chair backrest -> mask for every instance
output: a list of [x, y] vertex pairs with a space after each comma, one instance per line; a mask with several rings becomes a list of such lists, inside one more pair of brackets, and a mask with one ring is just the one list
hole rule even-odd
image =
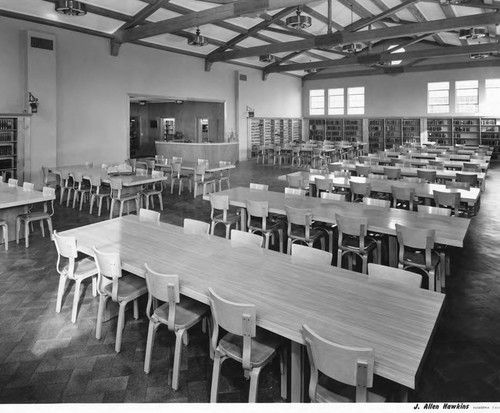
[[93, 249], [94, 253], [94, 257], [98, 272], [98, 279], [99, 277], [98, 285], [99, 293], [103, 294], [104, 292], [102, 288], [105, 282], [108, 283], [110, 280], [112, 283], [112, 300], [116, 302], [118, 301], [118, 281], [122, 275], [122, 271], [120, 254], [117, 252], [103, 252], [99, 250], [94, 245]]
[[153, 179], [154, 178], [160, 178], [164, 176], [164, 175], [163, 171], [155, 170], [153, 170], [151, 175]]
[[304, 180], [302, 176], [303, 175], [287, 175], [287, 181], [288, 187], [294, 188], [305, 189]]
[[122, 191], [123, 185], [122, 179], [118, 178], [111, 178], [110, 181], [110, 186], [112, 190]]
[[309, 171], [310, 174], [315, 175], [323, 175], [324, 173], [325, 172], [321, 169], [314, 168], [310, 168]]
[[136, 168], [136, 175], [139, 176], [147, 176], [147, 169], [140, 168]]
[[315, 177], [315, 185], [319, 195], [319, 191], [323, 191], [332, 192], [333, 188], [333, 179]]
[[417, 208], [418, 213], [421, 214], [437, 215], [444, 216], [451, 216], [451, 209], [447, 208], [438, 207], [425, 205], [418, 205]]
[[364, 245], [364, 238], [367, 234], [368, 221], [367, 218], [359, 216], [348, 216], [336, 214], [335, 216], [335, 220], [337, 224], [339, 232], [339, 241], [340, 243], [343, 234], [352, 236], [361, 237], [360, 245], [362, 242]]
[[247, 225], [249, 228], [252, 227], [252, 218], [254, 217], [261, 218], [261, 222], [262, 230], [266, 230], [267, 219], [269, 212], [269, 206], [267, 201], [258, 201], [246, 200], [247, 220]]
[[454, 215], [458, 215], [459, 207], [460, 209], [461, 196], [460, 192], [448, 192], [438, 191], [434, 190], [433, 193], [436, 206], [452, 207]]
[[464, 174], [457, 172], [456, 175], [456, 181], [459, 182], [465, 182], [469, 183], [471, 187], [478, 186], [478, 175], [476, 174]]
[[396, 223], [396, 232], [399, 245], [399, 262], [403, 264], [405, 247], [416, 249], [425, 250], [425, 254], [426, 268], [431, 268], [431, 252], [434, 246], [435, 238], [435, 230], [407, 227]]
[[302, 196], [306, 196], [307, 191], [305, 189], [295, 188], [285, 187], [284, 192], [287, 195]]
[[210, 229], [210, 224], [202, 221], [186, 218], [185, 218], [183, 222], [183, 227], [185, 235], [186, 234], [208, 234]]
[[480, 165], [476, 163], [474, 163], [464, 162], [463, 165], [462, 171], [466, 171], [479, 172], [480, 170]]
[[231, 232], [231, 243], [234, 245], [243, 245], [260, 248], [262, 247], [263, 239], [260, 235], [243, 231], [232, 229]]
[[180, 163], [181, 164], [183, 160], [183, 158], [181, 157], [172, 157], [172, 164]]
[[220, 327], [224, 329], [228, 332], [243, 337], [242, 365], [245, 370], [249, 370], [251, 366], [250, 364], [251, 356], [251, 343], [252, 339], [256, 334], [256, 308], [254, 304], [249, 304], [232, 302], [223, 298], [216, 294], [212, 288], [209, 288], [209, 300], [213, 318], [213, 326], [212, 345], [214, 349], [217, 348], [218, 336]]
[[426, 181], [424, 178], [416, 177], [410, 177], [406, 176], [401, 179], [406, 182], [417, 183], [426, 183]]
[[344, 201], [344, 203], [346, 199], [346, 195], [345, 194], [335, 193], [330, 193], [325, 192], [321, 193], [321, 198], [325, 200], [342, 201]]
[[332, 253], [322, 250], [294, 243], [292, 244], [291, 259], [293, 263], [297, 263], [303, 261], [307, 261], [312, 264], [325, 265], [331, 265], [332, 261]]
[[398, 201], [409, 201], [410, 206], [409, 207], [411, 211], [413, 208], [413, 203], [415, 196], [415, 188], [409, 187], [401, 187], [392, 185], [391, 187], [391, 191], [393, 196], [393, 207], [396, 207]]
[[333, 379], [345, 384], [356, 387], [356, 402], [367, 402], [367, 388], [373, 387], [374, 351], [370, 348], [360, 348], [344, 346], [324, 339], [306, 325], [303, 325], [302, 332], [309, 358], [311, 367], [311, 383], [309, 387], [309, 395], [312, 400], [316, 400], [316, 390], [318, 381], [319, 371]]
[[171, 332], [175, 330], [175, 322], [176, 304], [180, 302], [180, 296], [179, 279], [178, 275], [164, 274], [154, 271], [145, 263], [146, 273], [145, 275], [148, 292], [147, 314], [149, 318], [151, 317], [152, 309], [155, 299], [168, 303], [168, 328]]
[[385, 208], [390, 208], [391, 204], [390, 200], [379, 199], [367, 197], [363, 197], [363, 204], [370, 206], [373, 206]]
[[223, 215], [223, 220], [226, 221], [227, 219], [227, 214], [229, 207], [229, 197], [226, 195], [217, 195], [211, 194], [210, 198], [211, 206], [211, 218], [213, 219], [215, 214], [217, 210], [222, 211]]
[[343, 167], [343, 164], [339, 162], [340, 163], [329, 163], [328, 165], [328, 169], [330, 173], [334, 173], [336, 171], [342, 171]]
[[351, 176], [351, 175], [350, 171], [346, 171], [340, 170], [342, 171], [334, 171], [333, 173], [334, 177], [339, 177], [350, 178]]
[[268, 185], [264, 184], [252, 183], [249, 184], [250, 189], [259, 190], [267, 191], [268, 189]]
[[155, 160], [147, 160], [146, 162], [148, 170], [148, 171], [151, 170], [149, 171], [154, 171], [155, 165]]
[[399, 180], [401, 177], [401, 170], [400, 168], [390, 167], [384, 167], [384, 175], [387, 175], [388, 178], [386, 179], [395, 180]]
[[24, 182], [23, 185], [23, 191], [29, 192], [33, 192], [34, 190], [34, 184], [29, 182]]
[[160, 221], [160, 212], [155, 211], [143, 208], [139, 208], [139, 214], [138, 214], [140, 223], [141, 222], [150, 222], [159, 223]]
[[[371, 172], [372, 171], [371, 166], [360, 165], [356, 165], [356, 175], [358, 176], [362, 176], [367, 177]], [[368, 157], [368, 161], [370, 162], [370, 160]]]
[[387, 281], [396, 284], [405, 286], [411, 288], [420, 288], [422, 281], [422, 276], [417, 273], [383, 265], [372, 263], [368, 263], [368, 278], [381, 281]]
[[451, 181], [447, 181], [446, 184], [446, 188], [454, 188], [466, 190], [470, 190], [471, 184], [468, 182]]
[[386, 180], [388, 179], [387, 175], [379, 174], [370, 173], [368, 176], [368, 179], [373, 180]]
[[312, 223], [312, 209], [306, 208], [295, 208], [285, 204], [286, 213], [289, 226], [292, 224], [310, 227]]
[[357, 195], [361, 196], [362, 197], [366, 197], [370, 195], [371, 191], [371, 186], [369, 182], [364, 183], [351, 181], [348, 183], [350, 184], [351, 196], [351, 201], [355, 200]]
[[444, 163], [443, 161], [433, 160], [430, 159], [428, 162], [428, 166], [427, 164], [428, 169], [431, 169], [430, 167], [434, 167], [432, 169], [443, 170], [444, 170]]
[[[66, 270], [67, 271], [67, 275], [70, 279], [74, 279], [75, 260], [78, 256], [77, 246], [77, 242], [75, 237], [64, 236], [60, 236], [57, 231], [53, 231], [52, 240], [54, 241], [58, 255], [57, 261], [56, 268], [59, 274]], [[68, 263], [67, 267], [61, 267], [62, 258], [68, 259]]]
[[198, 158], [197, 161], [197, 165], [205, 165], [206, 168], [208, 168], [209, 164], [209, 160], [207, 159], [202, 159]]
[[435, 170], [423, 169], [417, 169], [417, 177], [419, 178], [423, 178], [426, 182], [431, 183], [432, 183], [436, 182], [437, 173]]
[[90, 178], [91, 186], [95, 187], [99, 187], [101, 184], [101, 177], [97, 175], [91, 175]]

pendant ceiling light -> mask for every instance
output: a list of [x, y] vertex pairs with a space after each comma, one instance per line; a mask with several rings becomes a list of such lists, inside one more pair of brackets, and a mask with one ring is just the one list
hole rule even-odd
[[208, 44], [208, 42], [206, 38], [200, 34], [200, 29], [198, 28], [197, 27], [196, 34], [188, 38], [188, 44], [194, 46], [202, 47]]
[[310, 27], [312, 23], [311, 17], [309, 16], [305, 16], [301, 15], [300, 7], [297, 7], [296, 14], [295, 16], [291, 16], [286, 19], [286, 25], [291, 28], [298, 29], [304, 29]]
[[56, 12], [70, 16], [84, 16], [87, 12], [85, 4], [78, 1], [68, 0], [57, 0], [55, 6]]
[[461, 40], [465, 40], [478, 39], [486, 36], [487, 32], [485, 28], [483, 27], [478, 27], [474, 28], [466, 29], [461, 29], [459, 32], [459, 39]]
[[488, 58], [490, 55], [490, 53], [473, 53], [475, 54], [470, 54], [469, 57], [472, 60], [480, 60]]
[[[360, 52], [363, 48], [363, 44], [359, 43], [349, 43], [351, 44], [346, 44], [342, 46], [342, 52], [347, 53], [355, 53]], [[353, 7], [351, 4], [351, 27], [353, 23]]]
[[266, 55], [260, 55], [259, 57], [259, 61], [262, 62], [271, 63], [276, 61], [276, 57], [274, 55], [268, 54]]

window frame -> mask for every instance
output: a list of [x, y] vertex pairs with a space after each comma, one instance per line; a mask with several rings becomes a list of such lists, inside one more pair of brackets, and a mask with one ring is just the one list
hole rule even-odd
[[[432, 115], [439, 114], [450, 113], [450, 81], [442, 81], [440, 82], [427, 82], [427, 113]], [[442, 92], [447, 91], [447, 103], [443, 104], [444, 103], [431, 103], [431, 99], [439, 96], [431, 96], [433, 92]], [[446, 110], [432, 110], [433, 109], [442, 108]], [[442, 88], [437, 88], [438, 85], [442, 85]], [[430, 88], [433, 84], [436, 88]]]
[[[365, 115], [365, 86], [358, 86], [356, 87], [348, 87], [346, 96], [347, 98], [347, 115]], [[354, 106], [351, 98], [354, 96], [362, 96], [362, 106]], [[363, 91], [360, 94], [359, 91]], [[357, 91], [358, 93], [353, 93]]]
[[[345, 113], [345, 88], [330, 88], [329, 87], [327, 96], [328, 100], [328, 108], [327, 106], [328, 115], [344, 115]], [[332, 100], [331, 97], [334, 96], [342, 96], [341, 100], [342, 104], [341, 106], [332, 106], [331, 104]], [[340, 91], [343, 93], [332, 94], [333, 91]]]
[[[455, 81], [455, 113], [466, 114], [475, 114], [479, 113], [479, 80], [463, 80], [461, 81]], [[465, 94], [460, 96], [460, 91], [474, 91], [476, 92], [469, 95]], [[475, 103], [471, 103], [467, 102], [467, 98], [475, 98]], [[465, 102], [460, 103], [460, 98], [465, 98]]]
[[[310, 90], [309, 91], [309, 115], [312, 116], [324, 116], [325, 114], [325, 89], [312, 89]], [[313, 106], [313, 98], [321, 98], [322, 105], [317, 107]], [[322, 92], [321, 97], [318, 93], [318, 95], [313, 95], [314, 92]], [[313, 113], [316, 109], [317, 113]], [[320, 100], [318, 99], [318, 103]]]

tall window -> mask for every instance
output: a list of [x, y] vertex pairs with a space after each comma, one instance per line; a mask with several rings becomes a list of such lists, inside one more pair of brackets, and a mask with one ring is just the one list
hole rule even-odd
[[347, 114], [364, 114], [365, 106], [365, 87], [354, 87], [348, 88], [347, 95]]
[[344, 88], [336, 88], [334, 89], [328, 89], [328, 115], [344, 115]]
[[310, 90], [309, 95], [309, 115], [325, 115], [325, 90], [323, 89], [318, 90]]
[[484, 111], [490, 113], [494, 113], [500, 111], [500, 79], [486, 79], [485, 84], [485, 106]]
[[433, 82], [428, 84], [428, 113], [449, 113], [450, 109], [449, 102], [449, 90], [450, 86], [449, 82]]
[[479, 92], [478, 87], [479, 83], [478, 80], [470, 80], [468, 81], [457, 81], [455, 85], [455, 97], [456, 107], [455, 109], [457, 113], [477, 113], [479, 110]]

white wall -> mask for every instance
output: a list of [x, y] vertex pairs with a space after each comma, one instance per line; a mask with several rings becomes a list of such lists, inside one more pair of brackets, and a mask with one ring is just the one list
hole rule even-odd
[[480, 107], [481, 113], [473, 114], [455, 114], [453, 100], [451, 106], [451, 113], [442, 115], [445, 117], [458, 116], [475, 116], [486, 115], [500, 117], [500, 107], [487, 111], [484, 104], [484, 79], [500, 78], [500, 69], [493, 67], [487, 68], [461, 69], [453, 70], [451, 66], [448, 70], [411, 73], [392, 76], [384, 75], [306, 81], [304, 85], [303, 102], [303, 116], [308, 116], [309, 110], [308, 96], [311, 89], [343, 88], [361, 86], [365, 87], [365, 117], [428, 117], [427, 108], [427, 82], [450, 81], [450, 91], [453, 96], [454, 81], [461, 80], [479, 80], [480, 88]]
[[[238, 138], [246, 149], [247, 133], [241, 127], [246, 115], [242, 112], [247, 104], [255, 108], [258, 116], [301, 116], [301, 80], [285, 76], [270, 76], [266, 82], [260, 81], [261, 71], [244, 68], [243, 72], [248, 75], [247, 85], [239, 92], [240, 101], [246, 104], [237, 112], [235, 72], [242, 67], [220, 63], [214, 64], [210, 72], [205, 72], [203, 59], [157, 50], [131, 44], [122, 45], [118, 58], [111, 56], [109, 40], [56, 28], [7, 18], [0, 17], [0, 113], [22, 112], [24, 108], [25, 34], [27, 29], [56, 35], [57, 48], [57, 163], [69, 165], [91, 160], [95, 162], [118, 162], [128, 157], [128, 125], [129, 109], [128, 94], [143, 94], [147, 95], [225, 101], [226, 105], [225, 140], [230, 131], [240, 132]], [[246, 150], [241, 150], [242, 159], [246, 159]], [[240, 130], [236, 126], [236, 115], [240, 123]], [[37, 96], [43, 106], [44, 96]]]

